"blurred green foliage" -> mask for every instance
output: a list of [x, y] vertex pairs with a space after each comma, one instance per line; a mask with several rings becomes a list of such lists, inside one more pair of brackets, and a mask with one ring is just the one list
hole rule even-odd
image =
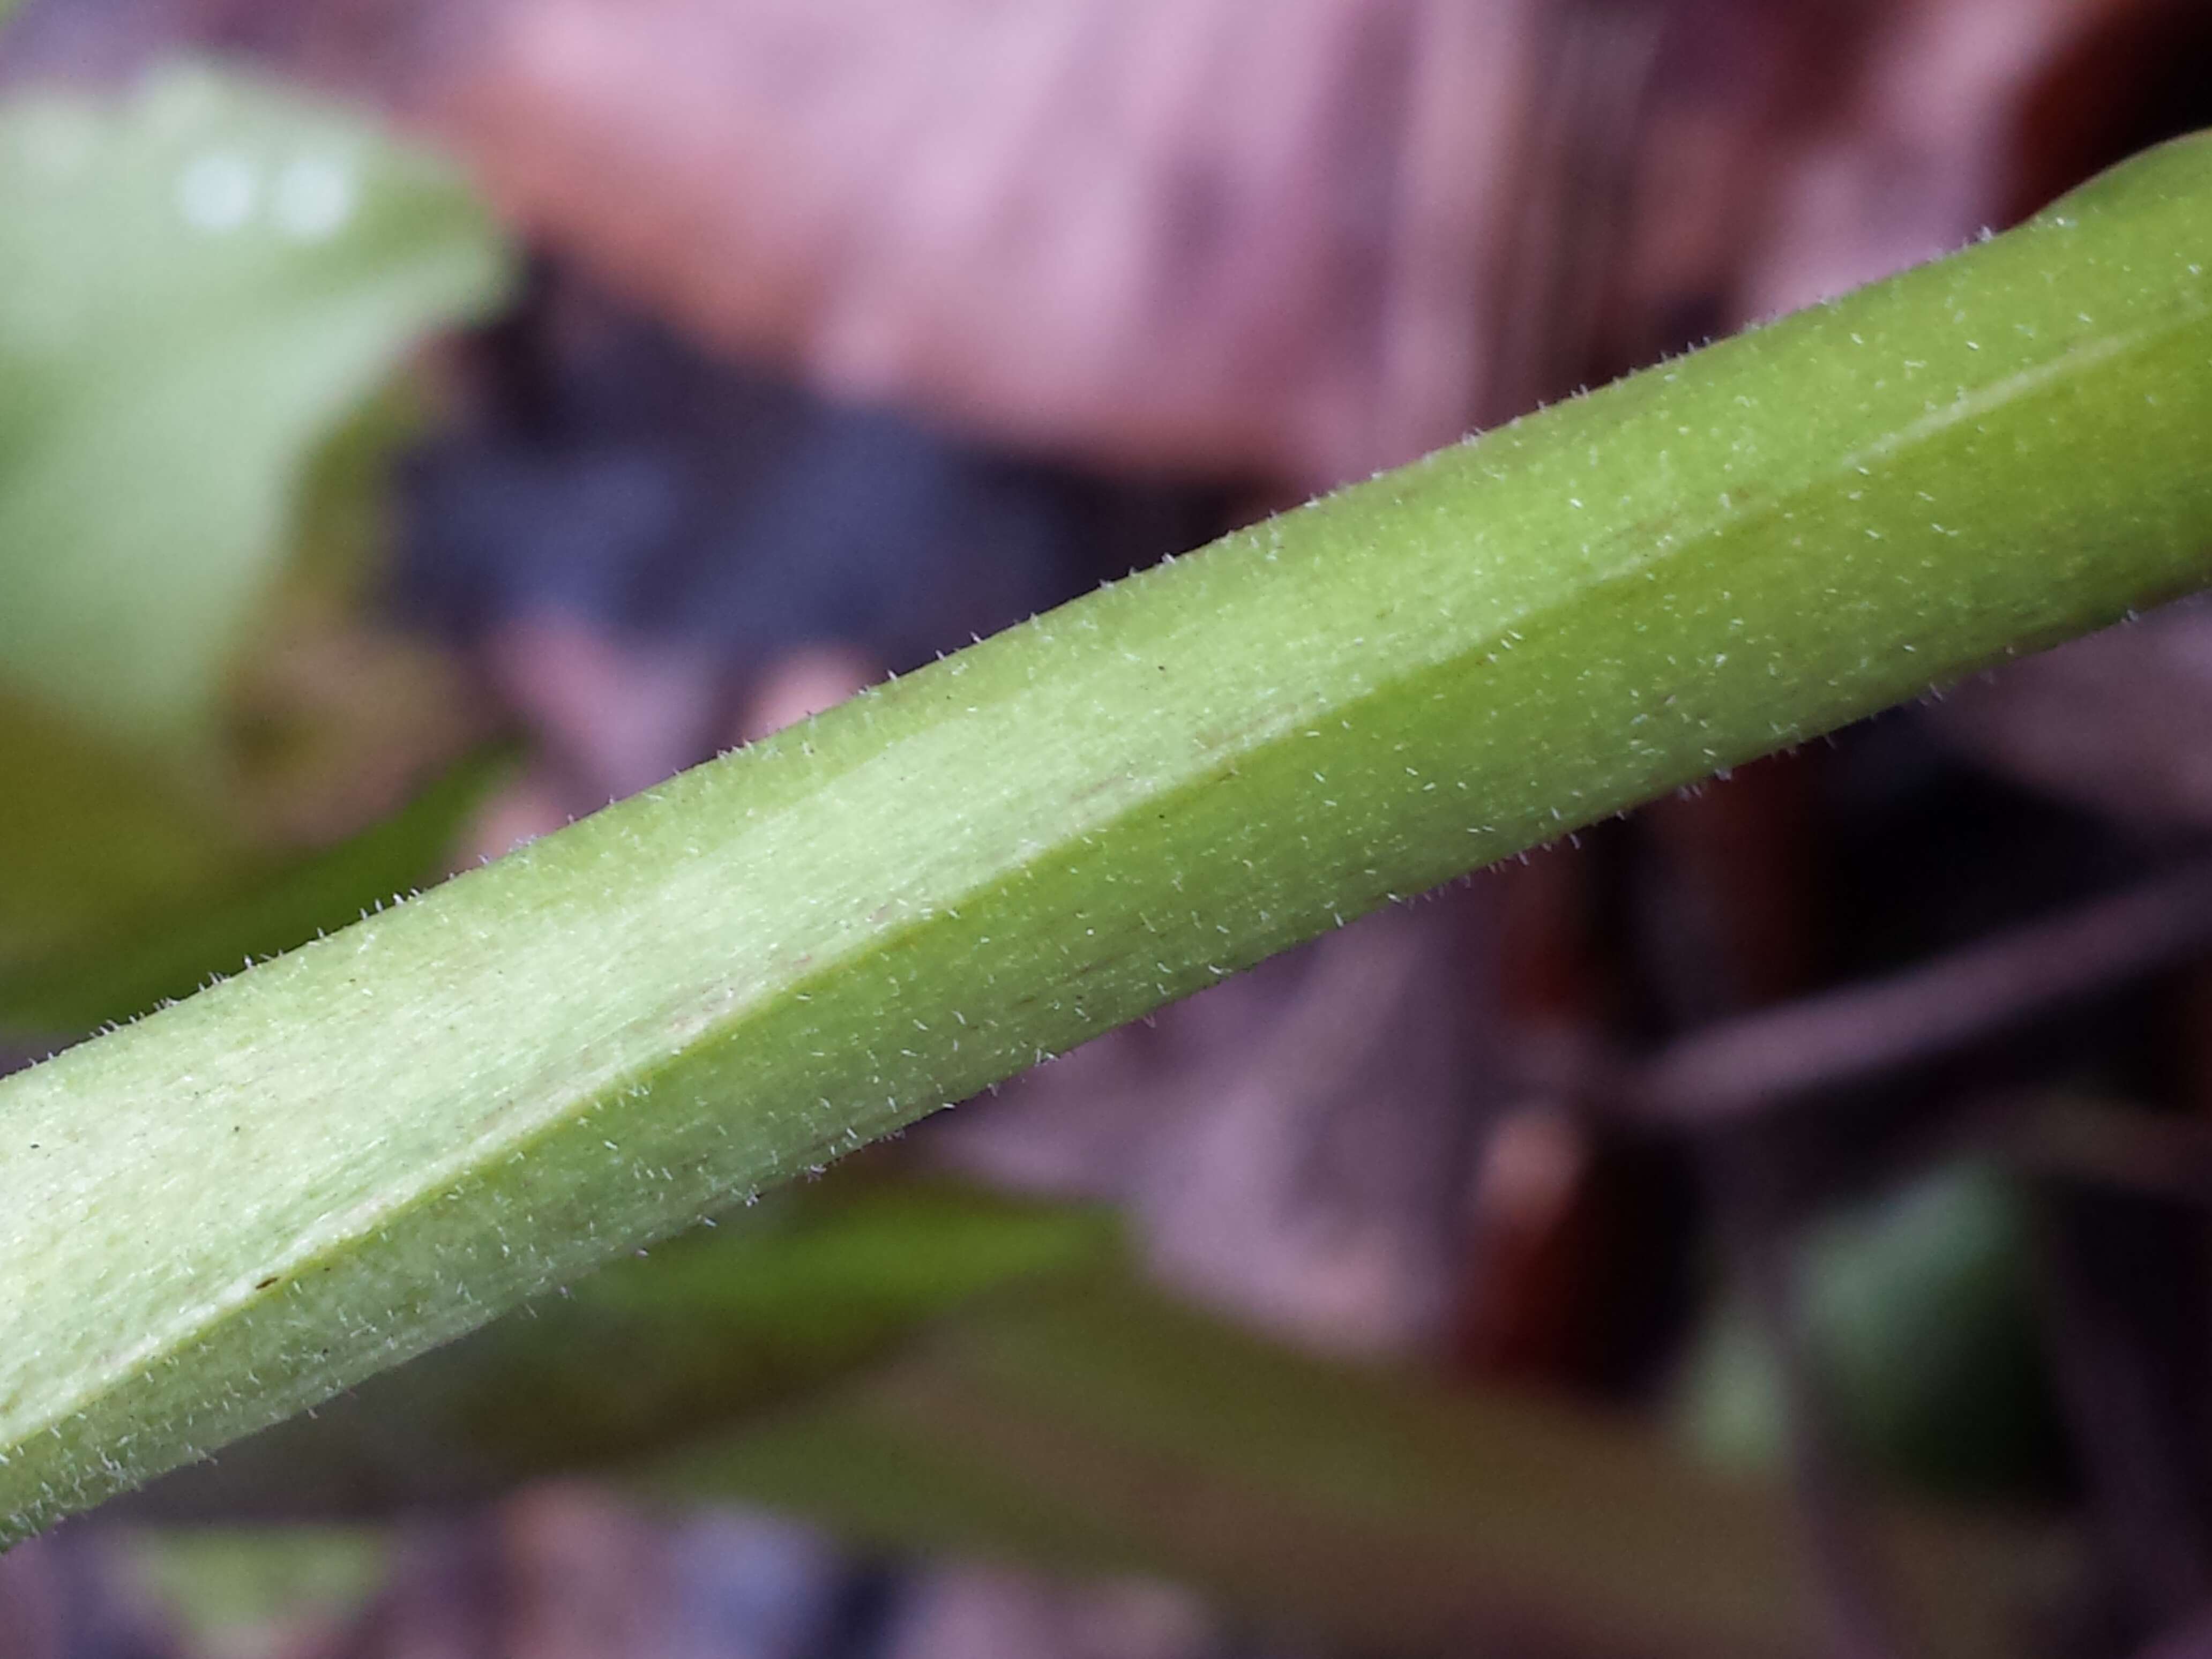
[[0, 960], [0, 1030], [61, 1034], [82, 1032], [131, 1018], [200, 988], [215, 974], [234, 971], [358, 920], [364, 909], [411, 891], [439, 872], [467, 820], [508, 769], [496, 754], [465, 762], [397, 813], [331, 848], [289, 858], [269, 857], [234, 872], [209, 869], [154, 899], [144, 910], [101, 927], [79, 927], [63, 942], [24, 961]]
[[[846, 1170], [659, 1247], [161, 1480], [122, 1505], [136, 1519], [331, 1522], [492, 1497], [530, 1479], [590, 1471], [663, 1499], [756, 1502], [811, 1517], [844, 1534], [922, 1553], [977, 1553], [1068, 1571], [1159, 1573], [1200, 1588], [1259, 1622], [1321, 1631], [1363, 1651], [1444, 1650], [1474, 1628], [1524, 1634], [1552, 1650], [1709, 1656], [1814, 1654], [1820, 1634], [1802, 1615], [1786, 1486], [1715, 1476], [1640, 1425], [1494, 1389], [1448, 1390], [1409, 1373], [1321, 1361], [1146, 1289], [1103, 1213]], [[2044, 1531], [1886, 1507], [1870, 1526], [1921, 1651], [1959, 1656], [2010, 1653], [2024, 1620], [2071, 1574], [2069, 1553]]]
[[745, 1419], [875, 1363], [934, 1321], [1018, 1285], [1095, 1268], [1112, 1259], [1117, 1231], [1104, 1212], [1024, 1202], [953, 1186], [846, 1179], [774, 1194], [638, 1257], [620, 1261], [502, 1320], [149, 1488], [141, 1511], [198, 1516], [345, 1516], [489, 1497], [531, 1478], [610, 1468]]
[[62, 1037], [137, 1013], [254, 957], [290, 947], [436, 875], [485, 771], [465, 768], [397, 821], [337, 850], [270, 845], [249, 818], [231, 696], [297, 548], [308, 547], [331, 582], [348, 578], [337, 550], [361, 543], [392, 446], [405, 429], [370, 400], [430, 331], [483, 313], [503, 292], [507, 259], [501, 235], [449, 166], [343, 114], [231, 74], [182, 64], [154, 73], [127, 99], [33, 91], [0, 103], [0, 1034]]
[[252, 1529], [222, 1528], [149, 1531], [132, 1538], [128, 1555], [139, 1577], [181, 1626], [191, 1654], [233, 1656], [278, 1653], [286, 1631], [303, 1620], [343, 1616], [374, 1594], [390, 1565], [386, 1534], [376, 1528], [294, 1528]]
[[428, 329], [483, 312], [502, 289], [501, 243], [475, 198], [445, 165], [321, 107], [210, 70], [179, 67], [153, 76], [127, 101], [111, 105], [55, 94], [16, 97], [0, 115], [0, 672], [9, 685], [108, 740], [138, 749], [206, 740], [227, 673], [281, 556], [303, 464]]
[[[2026, 1203], [2013, 1178], [1986, 1165], [1941, 1170], [1857, 1211], [1824, 1220], [1806, 1236], [1797, 1258], [1804, 1351], [1832, 1424], [1858, 1464], [1912, 1487], [1959, 1496], [2052, 1497], [2063, 1480], [2063, 1437], [2051, 1382], [2040, 1345], [2029, 1272]], [[1684, 1425], [1698, 1444], [1730, 1465], [1773, 1468], [1785, 1454], [1788, 1415], [1780, 1370], [1768, 1334], [1741, 1301], [1730, 1304], [1709, 1324], [1686, 1370], [1680, 1404]]]

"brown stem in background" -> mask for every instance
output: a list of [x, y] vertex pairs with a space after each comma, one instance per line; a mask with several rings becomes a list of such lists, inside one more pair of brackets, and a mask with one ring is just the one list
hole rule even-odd
[[1931, 1060], [2055, 1008], [2101, 993], [2212, 947], [2212, 859], [2203, 859], [2061, 915], [2001, 933], [1929, 963], [1884, 978], [1711, 1026], [1678, 1042], [1594, 1093], [1631, 1117], [1681, 1127], [1708, 1127], [1741, 1119], [1799, 1096], [1865, 1081]]

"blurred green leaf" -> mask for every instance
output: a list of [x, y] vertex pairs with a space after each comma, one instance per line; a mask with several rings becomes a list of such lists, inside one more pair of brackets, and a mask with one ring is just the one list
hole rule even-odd
[[237, 77], [198, 68], [170, 68], [119, 105], [58, 94], [17, 96], [0, 111], [0, 680], [107, 741], [139, 752], [205, 738], [228, 666], [278, 562], [301, 464], [426, 331], [484, 312], [501, 291], [504, 255], [489, 218], [447, 166], [349, 118]]
[[0, 979], [13, 979], [28, 964], [70, 946], [76, 939], [174, 901], [179, 894], [240, 879], [252, 866], [252, 855], [211, 788], [199, 790], [171, 772], [131, 763], [44, 708], [0, 692], [0, 776], [9, 781], [4, 801], [0, 801]]
[[[2004, 1174], [1981, 1165], [1942, 1170], [1865, 1211], [1829, 1220], [1808, 1237], [1801, 1265], [1805, 1340], [1837, 1432], [1867, 1468], [1929, 1491], [1962, 1495], [2048, 1495], [2058, 1477], [2063, 1435], [2036, 1329], [2021, 1197]], [[1775, 1464], [1786, 1445], [1786, 1417], [1777, 1363], [1756, 1322], [1739, 1303], [1729, 1303], [1714, 1318], [1686, 1374], [1681, 1402], [1684, 1425], [1698, 1444], [1731, 1465]]]
[[[1316, 1628], [1373, 1650], [1459, 1651], [1491, 1647], [1571, 1653], [1815, 1655], [1829, 1646], [1789, 1492], [1778, 1485], [1716, 1477], [1630, 1421], [1495, 1390], [1448, 1393], [1412, 1377], [1323, 1363], [1173, 1304], [1126, 1280], [1054, 1286], [949, 1323], [878, 1374], [658, 1468], [662, 1490], [772, 1504], [878, 1542], [938, 1552], [980, 1552], [1062, 1567], [1160, 1573], [1197, 1586], [1261, 1618]], [[2068, 1579], [2068, 1547], [2038, 1528], [1892, 1506], [1872, 1516], [1869, 1539], [1912, 1652], [1948, 1656], [2018, 1653], [2038, 1607]]]
[[232, 76], [172, 67], [123, 104], [40, 93], [0, 104], [0, 771], [13, 786], [0, 822], [0, 1030], [67, 1036], [140, 1012], [254, 957], [293, 946], [433, 876], [486, 773], [466, 767], [392, 823], [313, 854], [272, 853], [246, 821], [245, 783], [332, 747], [329, 720], [279, 708], [252, 731], [264, 753], [218, 755], [217, 697], [236, 678], [239, 647], [264, 632], [269, 598], [284, 563], [304, 544], [325, 588], [356, 586], [362, 550], [374, 544], [383, 465], [414, 411], [404, 399], [364, 400], [424, 331], [482, 309], [498, 293], [502, 256], [490, 224], [445, 167], [351, 120]]
[[267, 880], [277, 864], [270, 848], [325, 847], [365, 817], [357, 799], [367, 771], [372, 806], [401, 776], [417, 775], [457, 752], [454, 686], [430, 650], [362, 627], [362, 602], [388, 538], [388, 482], [392, 459], [424, 424], [420, 392], [404, 375], [353, 414], [303, 466], [291, 550], [274, 602], [258, 619], [223, 726], [221, 749], [157, 764], [52, 707], [9, 692], [0, 663], [0, 773], [15, 785], [0, 817], [0, 982], [19, 978], [24, 968], [143, 922], [150, 913], [183, 911]]
[[[465, 823], [509, 769], [504, 758], [486, 755], [464, 763], [425, 790], [401, 812], [331, 848], [302, 857], [242, 867], [37, 955], [0, 961], [0, 1031], [66, 1036], [131, 1019], [221, 976], [355, 921], [369, 909], [439, 878]], [[167, 822], [149, 813], [149, 825]]]
[[841, 1181], [780, 1194], [592, 1277], [453, 1344], [158, 1483], [129, 1504], [135, 1514], [235, 1519], [374, 1514], [400, 1507], [489, 1497], [526, 1478], [609, 1467], [718, 1430], [874, 1361], [924, 1326], [987, 1294], [1096, 1265], [1112, 1252], [1115, 1225], [1104, 1212], [1014, 1201], [962, 1188]]
[[289, 1528], [279, 1529], [218, 1528], [148, 1531], [128, 1540], [129, 1556], [137, 1573], [184, 1629], [190, 1653], [237, 1655], [281, 1651], [277, 1640], [286, 1625], [307, 1618], [340, 1618], [373, 1595], [390, 1566], [385, 1535], [374, 1528]]
[[[556, 1297], [119, 1502], [137, 1519], [331, 1519], [493, 1495], [524, 1479], [586, 1470], [623, 1474], [662, 1496], [760, 1502], [807, 1515], [861, 1539], [933, 1553], [981, 1552], [1063, 1570], [1156, 1572], [1198, 1586], [1259, 1617], [1384, 1650], [1463, 1648], [1478, 1635], [1525, 1638], [1547, 1651], [1809, 1655], [1823, 1649], [1785, 1491], [1717, 1475], [1629, 1422], [1493, 1392], [1448, 1393], [1413, 1376], [1324, 1363], [1170, 1302], [1131, 1280], [1104, 1217], [944, 1188], [831, 1182], [765, 1201]], [[2042, 1531], [1891, 1508], [1877, 1527], [1921, 1653], [2003, 1654], [2068, 1558]]]

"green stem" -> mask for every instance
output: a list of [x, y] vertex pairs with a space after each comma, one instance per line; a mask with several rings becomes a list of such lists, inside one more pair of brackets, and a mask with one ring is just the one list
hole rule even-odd
[[2199, 140], [2140, 158], [2008, 236], [1488, 434], [1091, 596], [391, 911], [0, 1085], [0, 1541], [217, 1446], [482, 1322], [542, 1288], [1351, 917], [1711, 771], [1834, 726], [2009, 651], [2084, 630], [2211, 577], [2212, 146]]

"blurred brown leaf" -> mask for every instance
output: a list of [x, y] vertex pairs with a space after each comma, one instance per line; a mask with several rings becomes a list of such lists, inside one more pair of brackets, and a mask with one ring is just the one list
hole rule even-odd
[[927, 410], [1002, 441], [1114, 463], [1318, 488], [1390, 464], [1579, 384], [1942, 252], [2191, 117], [2209, 23], [2193, 0], [115, 0], [94, 21], [63, 0], [33, 0], [9, 52], [17, 70], [115, 64], [176, 39], [261, 52], [302, 73], [396, 103], [454, 143], [518, 224], [702, 339], [799, 373], [819, 389]]
[[1486, 231], [1511, 178], [1534, 1], [1471, 7], [1455, 0], [1116, 0], [1034, 8], [970, 0], [822, 7], [800, 0], [714, 6], [691, 0], [550, 0], [501, 8], [431, 113], [460, 143], [511, 214], [554, 241], [593, 250], [599, 265], [713, 339], [803, 365], [817, 384], [866, 398], [916, 402], [1028, 442], [1132, 463], [1335, 479], [1455, 435], [1465, 422], [1498, 246]]

